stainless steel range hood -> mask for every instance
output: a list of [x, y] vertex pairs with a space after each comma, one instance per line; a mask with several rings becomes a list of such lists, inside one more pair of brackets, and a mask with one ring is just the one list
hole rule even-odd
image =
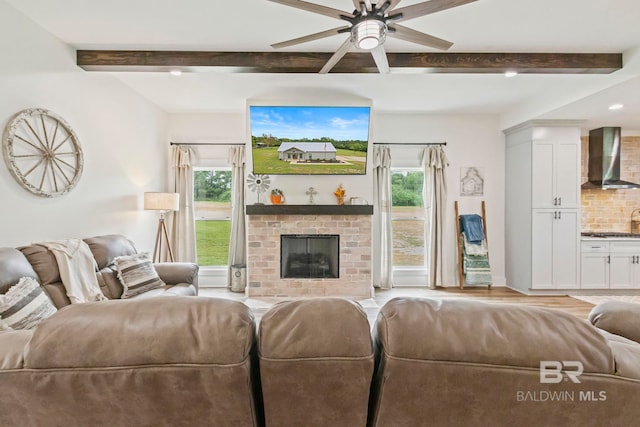
[[582, 185], [582, 189], [621, 189], [640, 188], [639, 184], [629, 182], [620, 180], [621, 127], [603, 127], [589, 131], [588, 181]]

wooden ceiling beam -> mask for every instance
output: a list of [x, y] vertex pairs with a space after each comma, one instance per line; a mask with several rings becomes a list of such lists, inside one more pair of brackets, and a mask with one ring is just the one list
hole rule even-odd
[[[158, 72], [179, 69], [186, 72], [211, 71], [253, 73], [318, 73], [333, 53], [295, 52], [220, 52], [198, 51], [147, 51], [115, 50], [77, 50], [77, 65], [87, 71], [133, 71]], [[501, 73], [511, 70], [521, 73], [550, 74], [608, 74], [622, 68], [622, 54], [614, 53], [439, 53], [388, 53], [388, 61], [392, 73]], [[335, 73], [378, 73], [377, 68], [370, 53], [347, 53], [330, 72]]]

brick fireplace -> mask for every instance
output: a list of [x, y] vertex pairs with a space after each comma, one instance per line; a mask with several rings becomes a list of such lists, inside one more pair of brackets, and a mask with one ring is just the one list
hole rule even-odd
[[[374, 209], [370, 205], [247, 205], [246, 210], [248, 221], [247, 274], [247, 296], [253, 297], [262, 296], [292, 297], [313, 296], [332, 296], [371, 297], [373, 293], [371, 274], [371, 216]], [[282, 236], [338, 236], [337, 277], [286, 278], [282, 274], [282, 268], [288, 260], [281, 260], [281, 246]]]

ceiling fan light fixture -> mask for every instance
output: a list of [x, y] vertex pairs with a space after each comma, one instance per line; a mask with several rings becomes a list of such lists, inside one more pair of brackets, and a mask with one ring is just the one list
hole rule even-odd
[[371, 50], [381, 45], [385, 40], [387, 32], [387, 27], [385, 23], [376, 19], [367, 19], [356, 24], [352, 29], [352, 39], [356, 47], [363, 50]]

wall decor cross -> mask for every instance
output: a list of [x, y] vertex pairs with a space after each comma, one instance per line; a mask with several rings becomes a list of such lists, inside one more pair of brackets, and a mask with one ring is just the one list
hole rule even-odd
[[314, 195], [318, 193], [317, 192], [313, 187], [309, 187], [309, 189], [304, 193], [309, 196], [308, 204], [314, 204]]

